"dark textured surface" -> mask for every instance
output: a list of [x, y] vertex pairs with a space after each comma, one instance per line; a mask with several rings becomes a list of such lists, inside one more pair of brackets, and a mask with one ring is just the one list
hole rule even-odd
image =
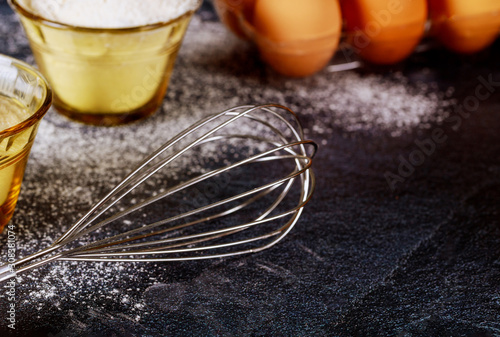
[[[323, 144], [314, 163], [318, 186], [313, 202], [308, 206], [298, 225], [280, 245], [256, 255], [218, 261], [175, 263], [162, 268], [156, 275], [161, 282], [150, 283], [148, 273], [138, 273], [131, 284], [127, 275], [110, 289], [99, 289], [105, 295], [101, 298], [86, 294], [96, 289], [82, 289], [79, 295], [65, 302], [65, 288], [61, 287], [56, 296], [45, 300], [42, 310], [19, 306], [16, 334], [24, 336], [220, 336], [241, 335], [264, 336], [500, 336], [500, 91], [496, 89], [471, 116], [459, 117], [450, 106], [450, 117], [442, 122], [434, 122], [426, 129], [416, 127], [395, 138], [382, 131], [347, 131], [344, 126], [331, 122], [329, 132], [316, 132], [313, 126], [325, 111], [301, 116], [310, 137]], [[438, 50], [415, 56], [398, 69], [410, 83], [431, 83], [443, 91], [452, 84], [454, 104], [459, 104], [475, 92], [479, 76], [500, 81], [500, 43], [486, 52], [471, 58], [463, 58]], [[256, 52], [245, 45], [237, 44], [230, 57], [215, 66], [223, 78], [241, 78], [241, 88], [228, 88], [228, 96], [241, 93], [238, 102], [249, 103], [243, 88], [251, 84], [253, 93], [280, 86], [258, 61], [241, 66], [242, 53], [250, 53], [245, 60], [256, 58]], [[436, 129], [442, 129], [447, 137], [404, 182], [397, 183], [394, 190], [390, 189], [384, 175], [389, 171], [397, 174], [401, 156], [408, 158], [417, 148], [414, 141], [428, 139]], [[130, 318], [132, 304], [123, 305], [106, 299], [112, 288], [128, 293], [132, 299], [147, 304], [135, 320]], [[29, 60], [30, 51], [26, 44], [12, 49], [8, 31], [0, 37], [0, 53]], [[298, 110], [309, 107], [308, 98], [291, 92], [284, 103]], [[169, 89], [168, 97], [181, 105], [188, 94], [176, 91], [175, 85]], [[5, 2], [0, 0], [1, 19], [13, 19]], [[199, 15], [204, 20], [216, 20], [207, 4]], [[378, 71], [358, 70], [360, 76], [386, 76]], [[15, 335], [2, 320], [0, 326], [0, 335]], [[198, 101], [190, 104], [202, 104], [212, 98], [198, 94]], [[29, 292], [20, 292], [18, 301], [29, 300]], [[181, 73], [187, 64], [180, 62], [178, 69]], [[49, 215], [50, 208], [36, 210]], [[3, 317], [5, 301], [0, 306]]]

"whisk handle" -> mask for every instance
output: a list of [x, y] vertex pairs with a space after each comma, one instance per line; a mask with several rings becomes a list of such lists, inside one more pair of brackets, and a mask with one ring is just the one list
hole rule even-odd
[[0, 266], [0, 283], [1, 283], [11, 278], [15, 277], [16, 274], [9, 265], [2, 265], [4, 266]]

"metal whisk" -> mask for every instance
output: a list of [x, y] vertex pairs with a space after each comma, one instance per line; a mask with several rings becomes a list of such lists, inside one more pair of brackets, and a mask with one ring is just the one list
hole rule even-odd
[[[272, 246], [282, 239], [297, 222], [313, 193], [315, 181], [311, 166], [317, 147], [315, 143], [304, 139], [303, 130], [295, 114], [287, 108], [279, 105], [241, 106], [208, 116], [177, 135], [150, 155], [49, 247], [36, 253], [0, 267], [0, 282], [53, 261], [60, 260], [101, 261], [178, 261], [226, 257], [260, 251]], [[185, 181], [163, 189], [167, 178], [157, 173], [176, 164], [180, 157], [201, 158], [211, 166], [209, 171], [196, 172]], [[210, 189], [215, 200], [206, 202], [196, 201], [196, 195]], [[137, 202], [139, 186], [151, 193]], [[160, 213], [162, 218], [150, 219]], [[238, 132], [227, 133], [229, 128]]]

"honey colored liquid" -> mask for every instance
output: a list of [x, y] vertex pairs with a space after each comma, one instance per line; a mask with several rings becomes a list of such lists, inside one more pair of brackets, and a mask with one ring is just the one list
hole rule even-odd
[[[10, 220], [13, 214], [19, 193], [30, 148], [29, 142], [31, 131], [29, 128], [27, 132], [23, 131], [11, 136], [0, 138], [0, 233]], [[29, 117], [27, 110], [16, 100], [0, 96], [0, 132], [15, 125]]]

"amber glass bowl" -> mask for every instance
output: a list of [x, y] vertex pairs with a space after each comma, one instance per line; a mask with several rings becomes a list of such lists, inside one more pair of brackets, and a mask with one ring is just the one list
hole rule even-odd
[[[12, 217], [21, 187], [25, 166], [41, 120], [48, 110], [52, 102], [52, 92], [47, 82], [42, 75], [26, 63], [11, 58], [0, 54], [0, 99], [4, 104], [0, 104], [0, 109], [6, 109], [6, 102], [11, 106], [17, 106], [27, 112], [28, 117], [17, 124], [0, 131], [0, 233]], [[3, 110], [0, 114], [5, 114], [14, 112]]]

